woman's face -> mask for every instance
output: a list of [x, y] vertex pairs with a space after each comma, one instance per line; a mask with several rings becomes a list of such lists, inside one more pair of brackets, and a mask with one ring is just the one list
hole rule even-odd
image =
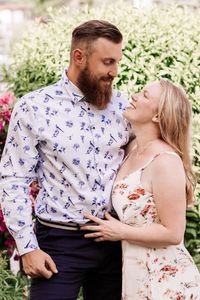
[[124, 112], [124, 116], [129, 122], [134, 124], [139, 123], [143, 124], [146, 123], [151, 123], [153, 118], [157, 115], [158, 106], [160, 98], [162, 92], [162, 88], [159, 82], [157, 81], [154, 82], [146, 85], [142, 91], [136, 94], [132, 95], [132, 100], [126, 111]]

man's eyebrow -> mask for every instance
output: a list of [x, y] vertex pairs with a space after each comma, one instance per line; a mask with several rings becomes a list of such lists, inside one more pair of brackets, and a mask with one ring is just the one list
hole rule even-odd
[[[103, 60], [107, 60], [118, 61], [118, 59], [114, 57], [106, 57], [104, 58], [103, 59]], [[120, 57], [119, 60], [120, 62], [122, 59], [122, 57]]]
[[112, 57], [105, 57], [104, 60], [116, 60]]
[[107, 61], [109, 60], [112, 61], [116, 61], [116, 59], [112, 57], [107, 57], [102, 60]]

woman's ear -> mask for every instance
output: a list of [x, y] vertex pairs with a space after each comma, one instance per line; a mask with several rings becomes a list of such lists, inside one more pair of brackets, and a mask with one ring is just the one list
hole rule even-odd
[[158, 123], [159, 123], [159, 121], [158, 114], [156, 114], [152, 119], [153, 122]]

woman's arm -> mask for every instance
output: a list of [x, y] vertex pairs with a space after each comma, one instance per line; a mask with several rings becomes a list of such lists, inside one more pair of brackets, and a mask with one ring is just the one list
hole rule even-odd
[[154, 199], [160, 220], [160, 224], [154, 223], [150, 225], [146, 225], [141, 227], [134, 227], [123, 223], [113, 218], [108, 214], [106, 214], [107, 220], [102, 220], [87, 214], [84, 215], [99, 225], [93, 226], [85, 225], [81, 229], [96, 231], [91, 233], [86, 234], [85, 237], [94, 238], [98, 241], [111, 240], [111, 241], [118, 240], [127, 240], [132, 243], [143, 246], [150, 247], [160, 247], [179, 244], [182, 240], [184, 235], [185, 227], [186, 196], [185, 189], [185, 174], [181, 160], [177, 157], [170, 155], [161, 155], [153, 162], [152, 169], [152, 184]]

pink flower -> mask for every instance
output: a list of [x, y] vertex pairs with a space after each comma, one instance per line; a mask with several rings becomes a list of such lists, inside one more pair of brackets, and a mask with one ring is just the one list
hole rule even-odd
[[179, 291], [176, 295], [176, 300], [184, 300], [185, 299], [184, 295], [180, 292]]
[[124, 189], [125, 189], [129, 186], [127, 184], [123, 183], [122, 182], [119, 186], [119, 188]]
[[145, 190], [143, 188], [139, 187], [135, 190], [136, 193], [140, 195], [144, 195], [145, 194]]
[[0, 105], [3, 105], [1, 106], [12, 104], [15, 98], [14, 94], [11, 92], [5, 92], [1, 98], [0, 96]]
[[8, 230], [5, 224], [4, 217], [0, 206], [0, 232], [7, 233], [8, 233]]
[[145, 194], [145, 192], [143, 188], [139, 187], [135, 189], [133, 193], [128, 196], [128, 199], [131, 200], [136, 200]]
[[0, 122], [0, 131], [4, 129], [4, 123], [1, 119]]
[[33, 181], [30, 186], [30, 190], [29, 195], [32, 202], [32, 211], [34, 215], [35, 212], [35, 200], [38, 194], [40, 189], [37, 181]]
[[14, 259], [16, 261], [18, 261], [20, 258], [21, 257], [17, 254], [15, 254]]
[[9, 248], [8, 247], [7, 253], [9, 257], [11, 257], [13, 253], [13, 250]]
[[4, 246], [8, 246], [6, 247], [11, 248], [14, 246], [15, 246], [15, 242], [13, 238], [11, 236], [7, 238], [4, 244], [6, 245]]
[[166, 265], [161, 269], [161, 271], [166, 272], [170, 275], [175, 275], [178, 270], [176, 266]]
[[10, 120], [13, 107], [14, 107], [15, 101], [15, 97], [13, 93], [11, 92], [7, 92], [0, 96], [0, 132], [1, 136], [0, 145], [0, 156], [2, 154], [6, 139], [7, 132], [9, 125]]
[[129, 195], [128, 198], [130, 200], [136, 200], [140, 197], [137, 193], [133, 193]]
[[5, 120], [9, 122], [11, 117], [11, 111], [9, 110], [4, 110], [0, 112], [0, 117], [1, 117]]
[[3, 222], [0, 226], [0, 232], [8, 232], [7, 229], [7, 228]]
[[12, 256], [13, 250], [15, 246], [15, 242], [11, 235], [10, 234], [5, 224], [5, 223], [2, 211], [0, 206], [0, 237], [1, 235], [0, 244], [0, 249], [5, 249], [6, 247], [6, 251], [8, 256]]
[[35, 199], [39, 191], [39, 186], [37, 181], [33, 181], [30, 186], [31, 190], [30, 191], [30, 195], [34, 197]]
[[146, 204], [140, 213], [143, 217], [146, 215], [151, 207], [152, 206], [148, 204], [147, 206]]

